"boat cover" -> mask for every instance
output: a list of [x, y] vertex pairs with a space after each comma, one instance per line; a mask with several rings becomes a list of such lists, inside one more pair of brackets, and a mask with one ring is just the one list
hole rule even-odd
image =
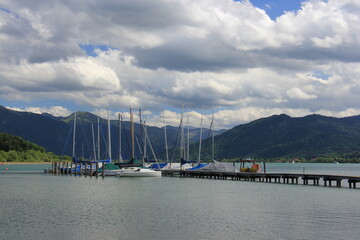
[[220, 171], [231, 172], [235, 172], [236, 168], [234, 167], [232, 163], [226, 162], [221, 162], [214, 160], [213, 159], [213, 163], [206, 164], [202, 166], [198, 167], [198, 166], [191, 169], [189, 170], [198, 170], [215, 171]]

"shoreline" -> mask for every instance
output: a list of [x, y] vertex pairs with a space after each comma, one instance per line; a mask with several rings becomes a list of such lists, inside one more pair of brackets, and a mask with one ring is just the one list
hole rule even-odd
[[53, 162], [0, 162], [0, 165], [18, 165], [33, 164], [50, 164]]

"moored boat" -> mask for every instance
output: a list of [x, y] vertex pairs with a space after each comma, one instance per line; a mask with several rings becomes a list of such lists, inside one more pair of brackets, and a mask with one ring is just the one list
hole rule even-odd
[[130, 168], [118, 169], [120, 170], [116, 172], [115, 176], [118, 177], [161, 177], [161, 171], [156, 171], [149, 169], [143, 168], [139, 168], [133, 167], [135, 168]]

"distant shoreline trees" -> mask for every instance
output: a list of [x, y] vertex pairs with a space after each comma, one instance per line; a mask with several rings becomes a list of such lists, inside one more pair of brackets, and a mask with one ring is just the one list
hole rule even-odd
[[[0, 133], [0, 162], [50, 162], [59, 161], [60, 157], [51, 152], [46, 152], [45, 148], [42, 147], [30, 142], [23, 139], [23, 138], [5, 133]], [[69, 157], [65, 158], [68, 160]]]

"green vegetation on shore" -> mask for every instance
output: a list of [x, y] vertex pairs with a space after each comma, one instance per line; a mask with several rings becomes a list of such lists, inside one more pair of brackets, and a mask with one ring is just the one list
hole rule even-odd
[[20, 137], [4, 133], [0, 133], [0, 162], [50, 162], [59, 161], [60, 157], [51, 152], [46, 152], [44, 148], [28, 141], [27, 141]]

